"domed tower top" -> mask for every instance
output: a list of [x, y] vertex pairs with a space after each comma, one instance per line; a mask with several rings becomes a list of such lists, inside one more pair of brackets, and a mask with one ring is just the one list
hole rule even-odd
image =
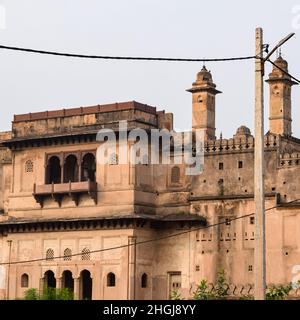
[[192, 88], [187, 90], [189, 92], [194, 93], [192, 92], [197, 92], [205, 90], [209, 90], [211, 93], [216, 94], [221, 93], [220, 91], [216, 90], [216, 86], [213, 82], [213, 80], [211, 72], [207, 70], [208, 69], [204, 66], [203, 66], [200, 72], [197, 73], [197, 77], [195, 82], [192, 84]]
[[211, 72], [206, 69], [205, 65], [204, 65], [201, 70], [201, 71], [197, 73], [197, 78], [196, 82], [208, 82], [213, 83], [212, 78]]
[[[282, 55], [280, 54], [278, 58], [276, 59], [274, 63], [285, 70], [286, 71], [288, 71], [288, 63], [287, 61], [283, 59]], [[275, 65], [274, 68], [276, 68]]]
[[291, 85], [296, 84], [295, 82], [291, 80], [291, 77], [287, 74], [285, 73], [288, 73], [288, 62], [285, 60], [283, 58], [280, 54], [279, 56], [274, 62], [273, 68], [271, 73], [269, 75], [269, 79], [266, 81], [269, 82], [280, 80], [285, 80], [290, 81], [290, 83]]

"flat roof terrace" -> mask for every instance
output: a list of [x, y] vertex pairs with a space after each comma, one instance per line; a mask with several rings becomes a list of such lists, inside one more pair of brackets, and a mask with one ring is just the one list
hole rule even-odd
[[22, 114], [14, 115], [13, 123], [28, 121], [42, 120], [54, 118], [68, 117], [93, 114], [102, 113], [115, 112], [127, 110], [138, 110], [155, 115], [165, 111], [157, 112], [157, 108], [151, 106], [134, 101], [126, 102], [108, 104], [82, 107], [62, 109], [54, 110], [50, 111], [38, 112]]

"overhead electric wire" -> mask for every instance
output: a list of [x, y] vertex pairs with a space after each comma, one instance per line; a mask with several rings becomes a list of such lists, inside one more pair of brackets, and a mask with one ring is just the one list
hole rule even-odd
[[290, 78], [294, 80], [299, 84], [300, 84], [300, 80], [291, 75], [290, 73], [285, 70], [269, 59], [266, 60], [285, 74], [290, 77], [292, 77]]
[[83, 54], [67, 53], [52, 51], [40, 50], [34, 49], [0, 45], [0, 49], [2, 49], [32, 53], [47, 55], [60, 56], [66, 57], [81, 58], [92, 59], [115, 60], [129, 60], [152, 61], [159, 61], [182, 62], [212, 62], [231, 61], [246, 60], [255, 59], [257, 56], [243, 56], [239, 57], [219, 58], [181, 58], [159, 57], [152, 57], [130, 56], [119, 56], [97, 55], [91, 55]]
[[[135, 245], [140, 245], [148, 243], [154, 242], [180, 236], [186, 234], [196, 231], [207, 229], [221, 225], [226, 224], [245, 218], [255, 215], [255, 213], [250, 213], [236, 218], [228, 219], [224, 221], [209, 225], [191, 229], [173, 234], [156, 238], [141, 241], [124, 245], [119, 246], [93, 250], [89, 251], [90, 254], [114, 250], [121, 249]], [[64, 258], [68, 257], [80, 256], [85, 253], [79, 252], [81, 253], [69, 254], [71, 255], [57, 256], [50, 259], [48, 258], [41, 258], [26, 260], [19, 261], [5, 262], [0, 263], [0, 265], [11, 265], [28, 263], [44, 261], [50, 261]], [[265, 212], [281, 207], [281, 205], [277, 205], [266, 209], [265, 208]], [[287, 205], [300, 201], [300, 199], [296, 199], [284, 204]]]

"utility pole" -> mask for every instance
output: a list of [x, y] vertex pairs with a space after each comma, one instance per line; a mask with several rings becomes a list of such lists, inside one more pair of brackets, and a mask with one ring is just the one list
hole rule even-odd
[[256, 28], [256, 55], [257, 57], [255, 61], [255, 154], [254, 158], [255, 164], [254, 176], [255, 212], [255, 239], [254, 262], [254, 295], [256, 300], [265, 300], [266, 282], [266, 253], [265, 230], [265, 205], [264, 182], [264, 104], [263, 81], [264, 72], [263, 49], [263, 32], [262, 28]]
[[265, 58], [263, 56], [264, 47], [263, 40], [263, 32], [262, 28], [257, 28], [255, 37], [256, 47], [255, 72], [255, 128], [254, 173], [255, 218], [255, 239], [254, 262], [254, 296], [256, 300], [265, 300], [266, 290], [266, 247], [265, 224], [265, 195], [264, 186], [265, 170], [264, 147], [264, 97], [263, 86], [265, 62], [268, 61], [272, 54], [286, 42], [296, 34], [292, 33], [284, 38], [267, 54]]

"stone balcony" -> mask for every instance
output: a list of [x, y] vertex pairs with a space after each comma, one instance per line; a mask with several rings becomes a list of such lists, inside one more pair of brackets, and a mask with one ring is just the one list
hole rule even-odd
[[44, 200], [47, 198], [52, 197], [61, 207], [62, 200], [64, 196], [69, 196], [75, 203], [77, 207], [79, 203], [80, 196], [86, 194], [90, 196], [94, 201], [96, 205], [97, 201], [97, 183], [89, 180], [88, 181], [74, 182], [63, 183], [57, 184], [50, 184], [38, 185], [34, 184], [34, 188], [33, 195], [37, 203], [39, 203], [43, 208]]

